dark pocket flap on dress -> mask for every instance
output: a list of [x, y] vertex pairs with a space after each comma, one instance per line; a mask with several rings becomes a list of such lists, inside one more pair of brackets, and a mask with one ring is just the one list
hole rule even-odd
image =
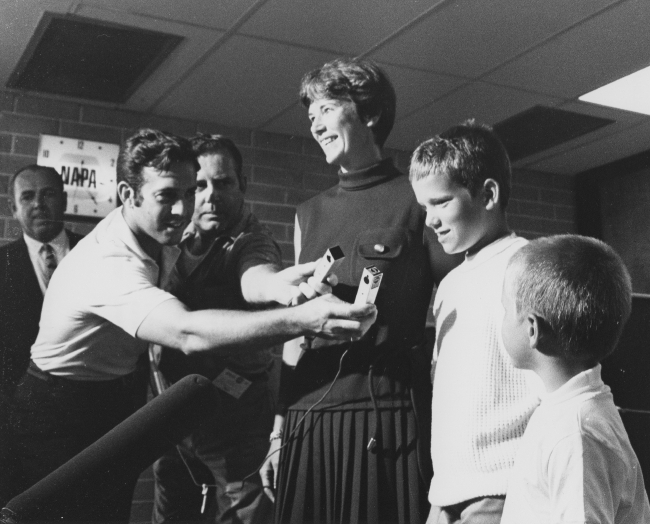
[[358, 246], [357, 250], [358, 254], [367, 259], [390, 259], [398, 257], [407, 243], [408, 240], [407, 229], [389, 228], [385, 229], [368, 230], [360, 234], [357, 240]]

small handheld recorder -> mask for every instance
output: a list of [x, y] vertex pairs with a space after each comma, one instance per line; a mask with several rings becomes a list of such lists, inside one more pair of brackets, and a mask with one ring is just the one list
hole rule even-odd
[[327, 278], [341, 263], [345, 257], [342, 249], [338, 246], [334, 246], [326, 251], [325, 255], [319, 261], [313, 275], [319, 282], [325, 283]]
[[365, 304], [374, 304], [382, 280], [383, 274], [376, 266], [370, 266], [363, 269], [360, 283], [354, 304], [358, 305]]

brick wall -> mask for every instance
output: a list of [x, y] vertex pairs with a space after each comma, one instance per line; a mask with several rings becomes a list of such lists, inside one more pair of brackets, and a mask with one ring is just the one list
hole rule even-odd
[[530, 238], [552, 234], [571, 233], [576, 233], [574, 192], [573, 181], [571, 177], [526, 170], [514, 169], [513, 174], [513, 184], [508, 214], [510, 227], [523, 236]]
[[[282, 248], [285, 261], [293, 261], [293, 224], [296, 205], [336, 183], [336, 170], [326, 164], [318, 145], [311, 139], [224, 126], [215, 123], [191, 121], [112, 109], [102, 105], [77, 103], [49, 97], [35, 96], [0, 90], [0, 243], [5, 243], [20, 235], [20, 229], [11, 214], [6, 197], [8, 179], [18, 168], [36, 161], [40, 133], [119, 144], [139, 127], [153, 127], [188, 136], [197, 132], [222, 133], [231, 137], [241, 149], [244, 159], [244, 170], [249, 180], [247, 197], [255, 214], [270, 227]], [[509, 212], [510, 227], [529, 238], [541, 235], [575, 231], [573, 186], [571, 178], [537, 172], [516, 170], [513, 177], [513, 189]], [[149, 471], [143, 475], [137, 490], [133, 510], [133, 522], [148, 522], [150, 518], [152, 485], [151, 476]], [[409, 152], [390, 150], [388, 154], [394, 158], [398, 167], [404, 172], [408, 169]], [[81, 233], [89, 232], [95, 223], [79, 219], [68, 224], [71, 229]]]

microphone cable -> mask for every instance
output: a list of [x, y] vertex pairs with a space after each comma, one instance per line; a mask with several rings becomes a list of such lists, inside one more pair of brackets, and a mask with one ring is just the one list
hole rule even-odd
[[324, 401], [331, 391], [339, 378], [342, 371], [343, 362], [352, 345], [352, 339], [347, 343], [348, 346], [341, 355], [337, 372], [334, 377], [328, 388], [320, 398], [313, 404], [309, 407], [296, 424], [292, 430], [287, 436], [284, 443], [277, 449], [267, 455], [256, 470], [245, 476], [242, 482], [242, 486], [250, 478], [259, 473], [266, 462], [269, 458], [280, 451], [287, 446], [290, 440], [303, 423], [306, 417], [319, 405]]

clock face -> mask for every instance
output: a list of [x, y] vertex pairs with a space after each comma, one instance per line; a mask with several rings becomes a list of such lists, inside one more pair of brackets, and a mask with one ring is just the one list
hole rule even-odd
[[117, 201], [116, 187], [116, 167], [119, 151], [119, 145], [48, 135], [41, 135], [37, 164], [54, 167], [61, 176], [64, 183], [64, 189], [68, 195], [67, 214], [102, 218], [116, 207]]

